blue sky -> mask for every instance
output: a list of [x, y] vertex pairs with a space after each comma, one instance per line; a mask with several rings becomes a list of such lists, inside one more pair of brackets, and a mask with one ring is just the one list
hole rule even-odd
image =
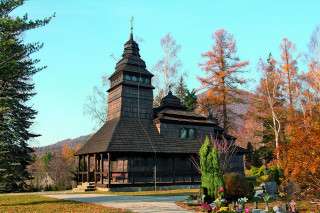
[[[237, 41], [238, 53], [241, 60], [250, 60], [250, 65], [246, 77], [258, 79], [260, 75], [255, 71], [259, 57], [266, 58], [270, 51], [276, 59], [280, 57], [279, 46], [285, 36], [295, 44], [299, 52], [305, 51], [312, 32], [320, 22], [319, 10], [320, 6], [320, 1], [285, 1], [262, 0], [242, 1], [238, 0], [230, 1], [153, 0], [130, 0], [125, 1], [97, 0], [88, 1], [80, 0], [29, 0], [22, 6], [13, 11], [13, 15], [22, 15], [28, 13], [30, 19], [40, 19], [56, 13], [56, 17], [47, 26], [24, 33], [25, 42], [35, 42], [39, 41], [44, 43], [44, 48], [32, 56], [41, 60], [38, 66], [45, 65], [49, 67], [33, 76], [37, 94], [32, 100], [33, 107], [39, 111], [31, 130], [42, 135], [30, 143], [34, 146], [45, 146], [67, 138], [72, 138], [93, 133], [94, 122], [88, 117], [83, 115], [83, 106], [88, 95], [92, 93], [92, 87], [101, 85], [101, 75], [106, 74], [113, 74], [116, 62], [110, 57], [110, 53], [118, 57], [122, 54], [124, 43], [129, 39], [130, 27], [130, 18], [134, 15], [134, 35], [144, 39], [140, 46], [140, 53], [150, 71], [152, 67], [162, 56], [160, 44], [160, 39], [169, 32], [181, 47], [180, 57], [183, 64], [181, 71], [189, 73], [188, 84], [189, 89], [197, 88], [201, 85], [195, 77], [204, 74], [197, 64], [204, 62], [200, 55], [212, 48], [213, 41], [210, 35], [222, 27], [232, 34]], [[256, 82], [251, 82], [247, 89], [253, 89]], [[302, 60], [299, 60], [301, 70], [305, 70]]]

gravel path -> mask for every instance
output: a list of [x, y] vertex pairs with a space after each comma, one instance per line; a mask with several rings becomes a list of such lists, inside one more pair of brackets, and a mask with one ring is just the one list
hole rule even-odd
[[182, 213], [191, 212], [193, 211], [186, 210], [176, 205], [175, 202], [184, 200], [188, 196], [130, 196], [110, 195], [88, 194], [61, 194], [57, 195], [41, 195], [44, 196], [54, 198], [70, 200], [82, 202], [93, 203], [101, 205], [110, 207], [126, 209], [133, 212], [148, 213], [157, 213], [161, 212], [172, 213]]

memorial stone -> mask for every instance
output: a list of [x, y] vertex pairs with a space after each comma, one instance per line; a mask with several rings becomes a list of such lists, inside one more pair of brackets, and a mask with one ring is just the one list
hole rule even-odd
[[269, 194], [276, 194], [277, 192], [277, 186], [276, 182], [266, 182], [265, 185], [266, 189], [266, 193]]

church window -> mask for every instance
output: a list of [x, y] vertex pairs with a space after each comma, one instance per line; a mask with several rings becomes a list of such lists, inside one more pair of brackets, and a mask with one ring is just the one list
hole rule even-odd
[[127, 80], [131, 80], [131, 77], [128, 75], [126, 75], [125, 78]]
[[181, 134], [180, 135], [182, 139], [187, 139], [187, 135], [188, 133], [187, 129], [183, 128], [181, 130]]
[[144, 81], [145, 80], [141, 77], [142, 78], [139, 78], [140, 83], [143, 83]]
[[189, 139], [195, 139], [195, 131], [192, 127], [190, 130], [189, 128]]
[[133, 81], [137, 81], [137, 79], [134, 75], [132, 78]]
[[150, 82], [150, 81], [147, 77], [145, 80], [145, 83], [149, 84]]

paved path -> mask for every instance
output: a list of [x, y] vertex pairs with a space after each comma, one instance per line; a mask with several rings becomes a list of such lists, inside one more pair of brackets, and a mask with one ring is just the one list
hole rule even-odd
[[175, 202], [184, 200], [188, 196], [130, 196], [110, 195], [88, 194], [62, 194], [58, 195], [42, 195], [44, 196], [54, 198], [70, 200], [82, 202], [93, 203], [101, 205], [110, 207], [126, 209], [130, 211], [144, 213], [157, 213], [161, 212], [170, 213], [182, 213], [191, 212], [193, 211], [186, 210], [176, 205]]

